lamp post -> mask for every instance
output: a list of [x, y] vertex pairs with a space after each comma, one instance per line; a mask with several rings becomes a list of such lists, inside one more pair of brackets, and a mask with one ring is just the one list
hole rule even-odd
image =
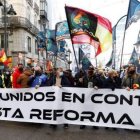
[[16, 15], [16, 12], [14, 10], [12, 5], [9, 5], [11, 6], [7, 8], [6, 5], [6, 0], [3, 0], [3, 2], [0, 0], [0, 6], [3, 6], [3, 11], [4, 15], [3, 13], [4, 28], [4, 48], [6, 56], [7, 54], [7, 50], [8, 46], [7, 41], [8, 37], [7, 39], [7, 14], [10, 15]]

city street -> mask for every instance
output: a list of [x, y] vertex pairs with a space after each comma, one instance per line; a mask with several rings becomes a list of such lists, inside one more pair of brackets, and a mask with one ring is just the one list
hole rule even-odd
[[92, 127], [87, 127], [87, 128], [82, 130], [78, 128], [80, 127], [78, 126], [70, 126], [70, 128], [66, 129], [63, 128], [63, 126], [60, 126], [55, 129], [50, 128], [49, 125], [43, 124], [24, 123], [15, 122], [1, 121], [0, 122], [0, 140], [46, 140], [44, 139], [49, 140], [139, 140], [140, 138], [140, 131], [138, 131], [134, 132], [130, 130], [116, 129], [118, 130], [110, 129], [106, 130], [105, 128], [95, 129], [90, 128]]
[[0, 140], [140, 140], [140, 0], [62, 0], [0, 0]]

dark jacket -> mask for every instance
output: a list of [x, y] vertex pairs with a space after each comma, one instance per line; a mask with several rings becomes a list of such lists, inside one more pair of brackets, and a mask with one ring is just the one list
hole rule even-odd
[[119, 84], [115, 81], [116, 80], [109, 77], [105, 80], [105, 84], [104, 88], [108, 88], [114, 90], [116, 89], [114, 88], [121, 88], [121, 84]]
[[3, 85], [3, 80], [1, 74], [0, 76], [0, 88], [4, 88]]
[[11, 75], [12, 74], [4, 74], [4, 83], [6, 88], [12, 88]]
[[[63, 75], [62, 77], [61, 75], [61, 86], [64, 87], [72, 87], [71, 83], [70, 82], [67, 77]], [[56, 76], [55, 76], [51, 79], [50, 84], [50, 86], [52, 86], [56, 84]]]

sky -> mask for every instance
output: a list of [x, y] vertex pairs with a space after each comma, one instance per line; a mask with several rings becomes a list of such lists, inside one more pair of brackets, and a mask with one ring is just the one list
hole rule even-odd
[[129, 0], [48, 0], [50, 8], [51, 13], [49, 18], [51, 22], [50, 28], [54, 28], [56, 23], [58, 22], [66, 19], [65, 12], [64, 8], [65, 4], [69, 6], [73, 6], [78, 8], [82, 8], [83, 9], [91, 12], [94, 13], [98, 14], [109, 19], [112, 23], [112, 25], [115, 25], [119, 18], [127, 13]]
[[[51, 29], [54, 29], [56, 23], [62, 21], [66, 19], [64, 6], [66, 5], [68, 6], [72, 6], [83, 9], [88, 11], [102, 16], [110, 20], [112, 24], [112, 28], [114, 26], [121, 17], [127, 14], [128, 8], [129, 0], [48, 0], [48, 4], [50, 5], [49, 10], [50, 15], [49, 13], [50, 26]], [[136, 42], [138, 31], [139, 33], [140, 27], [140, 20], [138, 23], [134, 23], [134, 24], [130, 26], [126, 33], [125, 42], [124, 54], [131, 54], [133, 50], [134, 46], [133, 44]], [[112, 49], [111, 49], [104, 53], [103, 53], [96, 58], [101, 62], [107, 63], [110, 57]], [[123, 62], [126, 63], [129, 59], [130, 55], [125, 55], [124, 58]], [[122, 45], [118, 40], [117, 48], [118, 47], [120, 47], [121, 50]], [[120, 32], [121, 36], [120, 39], [122, 42], [123, 32], [124, 31]]]

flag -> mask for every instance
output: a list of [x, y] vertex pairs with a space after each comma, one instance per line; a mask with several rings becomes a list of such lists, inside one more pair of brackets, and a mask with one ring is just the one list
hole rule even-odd
[[56, 57], [58, 49], [57, 46], [55, 36], [55, 30], [52, 30], [46, 29], [46, 34], [47, 42], [46, 40], [47, 44], [47, 52], [50, 52], [53, 53]]
[[8, 57], [7, 57], [6, 61], [2, 62], [4, 63], [4, 65], [8, 66], [11, 62], [12, 64], [12, 57], [10, 56]]
[[39, 32], [37, 36], [38, 49], [42, 48], [46, 48], [46, 38], [44, 32]]
[[59, 57], [63, 60], [65, 61], [66, 59], [66, 54], [67, 56], [66, 51], [66, 47], [65, 49], [66, 45], [66, 41], [64, 40], [60, 40], [59, 39], [58, 44], [60, 48], [59, 47], [58, 57]]
[[70, 37], [68, 25], [67, 21], [63, 21], [56, 24], [56, 41], [62, 40], [65, 39], [69, 39]]
[[116, 25], [115, 25], [112, 30], [112, 37], [114, 43], [116, 40]]
[[46, 37], [47, 39], [51, 39], [55, 41], [55, 37], [56, 39], [55, 34], [55, 30], [46, 29]]
[[107, 64], [106, 63], [106, 67], [111, 67], [113, 63], [113, 49], [109, 60]]
[[106, 67], [110, 67], [115, 68], [115, 63], [114, 65], [113, 61], [115, 58], [115, 56], [116, 52], [113, 52], [117, 49], [115, 48], [116, 46], [116, 25], [115, 25], [112, 30], [112, 37], [113, 43], [112, 41], [113, 45], [112, 43], [113, 48], [112, 46], [112, 52], [109, 60], [107, 64], [106, 63]]
[[59, 52], [65, 52], [66, 48], [65, 50], [66, 42], [65, 40], [60, 40], [62, 41], [58, 41], [59, 47], [60, 47]]
[[135, 48], [134, 47], [132, 54], [128, 63], [128, 64], [132, 64], [136, 66], [139, 64], [139, 57], [137, 53]]
[[138, 46], [139, 44], [140, 46], [140, 31], [139, 31], [137, 39], [137, 41], [134, 45]]
[[59, 49], [58, 53], [58, 57], [65, 61], [67, 60], [66, 57], [67, 53], [66, 55], [66, 48], [65, 48], [67, 45], [65, 40], [59, 40], [58, 43]]
[[82, 68], [83, 70], [87, 70], [91, 65], [92, 67], [92, 65], [89, 59], [80, 47], [79, 50], [79, 61], [81, 65], [82, 63]]
[[5, 62], [7, 59], [7, 57], [3, 48], [2, 50], [1, 48], [0, 53], [0, 62]]
[[[102, 52], [106, 51], [108, 49], [112, 46], [112, 29], [111, 24], [109, 20], [96, 14], [91, 13], [77, 8], [65, 6], [67, 7], [65, 7], [67, 19], [71, 36], [72, 42], [74, 44], [82, 44], [86, 42], [86, 43], [90, 44], [96, 48], [97, 49], [96, 54], [96, 56]], [[85, 41], [82, 40], [87, 40]]]
[[133, 22], [137, 22], [138, 19], [140, 19], [140, 2], [137, 0], [130, 0], [128, 10], [126, 24], [125, 29], [127, 29]]
[[58, 50], [57, 45], [55, 41], [52, 39], [47, 39], [47, 52], [52, 52], [54, 56], [55, 55], [56, 57]]

